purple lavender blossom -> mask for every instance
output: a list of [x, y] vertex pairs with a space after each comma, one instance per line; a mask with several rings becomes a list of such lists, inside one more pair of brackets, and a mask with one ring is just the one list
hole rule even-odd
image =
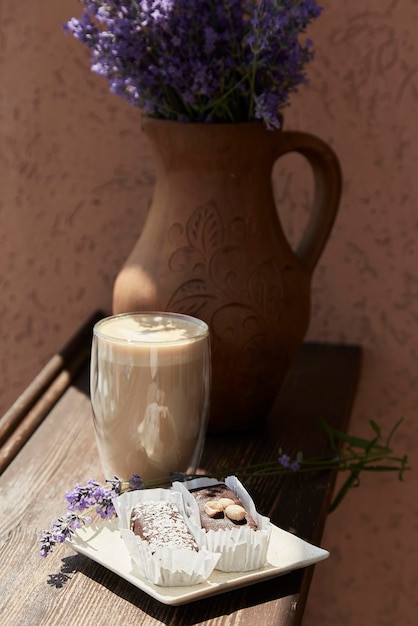
[[183, 472], [170, 472], [169, 474], [169, 478], [172, 483], [176, 481], [178, 482], [182, 482], [187, 481], [188, 477], [187, 473]]
[[84, 6], [82, 17], [70, 19], [63, 27], [91, 50], [91, 70], [108, 79], [112, 92], [125, 98], [130, 104], [142, 108], [148, 115], [159, 118], [200, 122], [241, 122], [262, 118], [270, 129], [280, 125], [279, 111], [288, 104], [289, 98], [306, 79], [304, 67], [313, 57], [311, 41], [300, 42], [300, 37], [312, 21], [320, 15], [321, 9], [315, 0], [219, 0], [215, 3], [204, 0], [80, 0]]
[[145, 488], [143, 479], [137, 474], [133, 473], [129, 481], [129, 490], [133, 491], [134, 490], [141, 490]]
[[101, 488], [97, 493], [97, 501], [98, 499], [96, 510], [101, 519], [106, 519], [112, 517], [115, 513], [115, 509], [113, 504], [111, 500], [119, 494], [113, 488]]
[[286, 469], [289, 468], [291, 460], [289, 456], [283, 453], [278, 457], [278, 461], [281, 466]]
[[43, 532], [40, 539], [41, 544], [40, 553], [41, 557], [45, 557], [52, 552], [56, 544], [62, 543], [67, 539], [69, 539], [76, 529], [81, 527], [85, 523], [90, 521], [90, 518], [86, 517], [81, 517], [72, 512], [68, 512], [53, 523], [51, 529]]
[[[106, 484], [110, 485], [111, 490], [113, 491], [115, 496], [119, 495], [121, 493], [122, 487], [122, 483], [121, 479], [117, 476], [113, 476], [115, 477], [112, 479], [106, 479]], [[99, 486], [99, 490], [97, 492], [98, 500], [100, 497], [100, 495], [102, 491], [102, 488], [103, 487]]]
[[100, 484], [94, 480], [90, 479], [86, 485], [82, 486], [77, 483], [72, 490], [67, 492], [65, 496], [67, 503], [67, 507], [69, 511], [82, 511], [97, 503], [97, 498], [96, 493], [98, 488], [100, 488]]
[[[123, 483], [116, 475], [113, 479], [107, 480], [105, 487], [91, 478], [84, 487], [77, 483], [71, 491], [67, 491], [65, 498], [67, 503], [68, 512], [53, 523], [51, 529], [43, 532], [40, 539], [41, 543], [40, 553], [44, 558], [51, 552], [56, 544], [61, 543], [70, 538], [77, 528], [90, 521], [90, 517], [77, 515], [77, 511], [93, 510], [103, 519], [107, 519], [115, 515], [115, 509], [112, 500], [122, 492]], [[132, 474], [128, 484], [129, 490], [144, 489], [144, 484], [142, 478], [136, 474]]]
[[281, 466], [285, 469], [287, 469], [295, 472], [299, 470], [301, 465], [299, 459], [297, 459], [292, 461], [290, 457], [286, 454], [280, 452], [280, 456], [278, 457], [278, 461]]
[[[59, 518], [53, 523], [52, 528], [52, 535], [57, 543], [61, 543], [65, 541], [76, 529], [81, 527], [83, 522], [80, 517], [73, 513], [70, 512], [65, 515]], [[87, 521], [84, 517], [83, 520]]]
[[41, 543], [40, 554], [42, 557], [46, 557], [50, 553], [53, 551], [53, 548], [56, 543], [54, 539], [50, 530], [47, 530], [42, 533], [40, 540]]

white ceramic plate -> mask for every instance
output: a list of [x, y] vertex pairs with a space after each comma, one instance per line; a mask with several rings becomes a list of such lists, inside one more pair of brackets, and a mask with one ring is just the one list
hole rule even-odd
[[228, 573], [215, 570], [205, 583], [193, 586], [181, 587], [159, 587], [144, 579], [131, 559], [119, 532], [117, 518], [108, 521], [89, 525], [78, 530], [68, 545], [78, 552], [88, 557], [117, 574], [160, 602], [169, 605], [179, 605], [246, 586], [281, 575], [290, 571], [311, 565], [329, 557], [329, 552], [313, 545], [273, 525], [266, 564], [263, 568], [249, 572]]

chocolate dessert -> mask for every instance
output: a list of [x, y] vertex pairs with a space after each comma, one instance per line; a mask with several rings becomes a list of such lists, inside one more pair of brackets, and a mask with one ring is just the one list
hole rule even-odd
[[246, 526], [254, 530], [258, 530], [257, 523], [245, 509], [240, 499], [236, 496], [234, 492], [222, 483], [200, 488], [194, 489], [189, 492], [196, 498], [199, 509], [201, 524], [202, 528], [206, 531], [212, 530], [216, 531], [220, 529], [228, 529], [237, 527]]
[[177, 507], [174, 503], [166, 501], [146, 501], [137, 504], [131, 512], [131, 529], [133, 533], [149, 543], [151, 549], [155, 551], [156, 548], [168, 546], [175, 549], [186, 548], [191, 550], [198, 551], [198, 546], [193, 536], [189, 530], [183, 518], [180, 514]]

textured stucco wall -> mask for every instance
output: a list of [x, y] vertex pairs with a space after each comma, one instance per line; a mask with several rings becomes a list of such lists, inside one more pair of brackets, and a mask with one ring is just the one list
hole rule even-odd
[[[344, 174], [344, 193], [339, 216], [330, 242], [316, 272], [313, 289], [313, 314], [309, 338], [360, 343], [364, 348], [363, 373], [351, 424], [352, 433], [370, 433], [367, 420], [376, 418], [386, 433], [398, 418], [405, 417], [403, 427], [395, 441], [401, 452], [408, 452], [413, 466], [417, 466], [418, 420], [418, 211], [417, 145], [418, 125], [418, 50], [417, 46], [418, 2], [410, 0], [352, 0], [346, 3], [327, 1], [325, 13], [310, 33], [316, 43], [317, 57], [310, 70], [311, 86], [296, 98], [287, 116], [287, 125], [315, 132], [332, 144], [340, 158]], [[324, 540], [332, 555], [331, 560], [317, 568], [305, 620], [307, 625], [356, 624], [415, 624], [418, 616], [417, 583], [417, 527], [418, 517], [416, 472], [412, 472], [402, 484], [392, 477], [369, 475], [329, 519]]]
[[[86, 53], [79, 44], [62, 33], [60, 23], [81, 11], [76, 0], [33, 2], [22, 0], [18, 3], [2, 3], [0, 26], [0, 320], [0, 368], [0, 413], [5, 410], [53, 353], [60, 347], [91, 311], [99, 307], [110, 310], [113, 279], [141, 229], [152, 192], [153, 159], [139, 128], [139, 113], [108, 93], [106, 84], [90, 72]], [[339, 155], [344, 173], [344, 195], [334, 232], [316, 271], [313, 286], [313, 313], [308, 339], [361, 343], [365, 351], [363, 373], [352, 420], [352, 432], [368, 433], [367, 419], [377, 419], [386, 431], [402, 415], [406, 421], [396, 443], [416, 461], [418, 386], [417, 362], [418, 280], [418, 181], [417, 172], [418, 99], [417, 0], [326, 0], [324, 14], [310, 32], [318, 54], [308, 73], [312, 83], [295, 98], [286, 113], [286, 127], [310, 131], [330, 143]], [[417, 533], [417, 479], [413, 471], [401, 485], [392, 477], [371, 475], [329, 519], [323, 543], [331, 552], [331, 558], [317, 567], [304, 623], [328, 626], [339, 624], [415, 624], [418, 611], [416, 591]], [[291, 158], [277, 171], [276, 184], [283, 201], [280, 211], [286, 229], [295, 241], [304, 221], [304, 208], [309, 191], [309, 178], [297, 159]]]
[[40, 367], [96, 307], [110, 308], [112, 284], [118, 268], [130, 250], [139, 232], [148, 205], [153, 175], [153, 166], [140, 136], [138, 111], [133, 111], [124, 102], [109, 94], [107, 84], [91, 73], [86, 52], [79, 43], [63, 33], [61, 25], [68, 17], [79, 14], [81, 6], [75, 1], [45, 1], [41, 5], [24, 0], [18, 3], [2, 3], [0, 26], [1, 65], [0, 146], [0, 219], [1, 356], [0, 407], [8, 406]]

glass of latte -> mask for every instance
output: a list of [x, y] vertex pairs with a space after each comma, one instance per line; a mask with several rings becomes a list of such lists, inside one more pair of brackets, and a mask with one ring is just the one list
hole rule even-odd
[[129, 480], [134, 473], [146, 480], [168, 476], [170, 472], [196, 471], [202, 453], [208, 420], [211, 384], [211, 362], [209, 328], [203, 321], [187, 315], [158, 312], [141, 312], [116, 315], [102, 319], [94, 326], [91, 359], [90, 390], [96, 440], [101, 463], [105, 477]]

